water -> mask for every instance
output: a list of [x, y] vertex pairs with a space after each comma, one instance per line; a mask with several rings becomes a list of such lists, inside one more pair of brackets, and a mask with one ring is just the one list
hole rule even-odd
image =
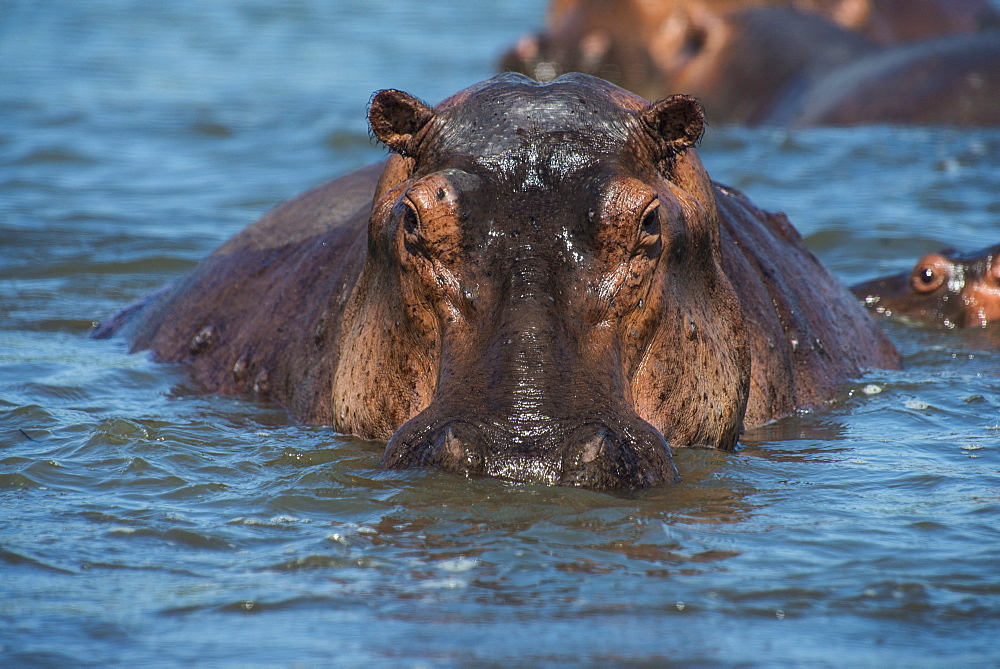
[[[904, 372], [877, 371], [849, 383], [830, 407], [747, 434], [740, 453], [678, 452], [681, 486], [615, 495], [468, 479], [433, 471], [384, 472], [375, 468], [382, 446], [295, 424], [275, 405], [203, 393], [178, 369], [126, 354], [124, 342], [88, 340], [90, 324], [189, 269], [211, 249], [274, 204], [320, 181], [384, 156], [369, 140], [363, 115], [372, 90], [397, 86], [432, 102], [489, 75], [500, 50], [542, 19], [542, 2], [254, 2], [53, 2], [0, 4], [0, 665], [293, 664], [396, 665], [533, 664], [995, 664], [1000, 662], [1000, 338], [996, 331], [947, 332], [888, 326], [907, 362]], [[747, 191], [760, 205], [788, 212], [814, 251], [846, 282], [908, 268], [919, 254], [947, 244], [974, 249], [1000, 239], [1000, 132], [935, 128], [787, 131], [712, 127], [701, 152], [713, 176]]]

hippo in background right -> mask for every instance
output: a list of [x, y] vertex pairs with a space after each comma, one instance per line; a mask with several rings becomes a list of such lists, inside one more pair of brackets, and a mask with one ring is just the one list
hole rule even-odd
[[520, 72], [545, 82], [572, 70], [603, 77], [652, 100], [680, 91], [700, 99], [711, 122], [794, 127], [875, 124], [941, 124], [991, 127], [1000, 123], [1000, 12], [986, 0], [552, 0], [545, 31], [524, 37], [501, 59], [500, 69]]
[[897, 317], [923, 324], [948, 328], [984, 327], [1000, 323], [1000, 243], [978, 251], [963, 253], [953, 249], [947, 249], [920, 257], [912, 271], [859, 283], [850, 290], [872, 311], [881, 315]]

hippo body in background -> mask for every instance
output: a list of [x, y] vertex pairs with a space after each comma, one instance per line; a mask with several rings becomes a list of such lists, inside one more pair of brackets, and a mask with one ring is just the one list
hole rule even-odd
[[897, 367], [899, 355], [864, 309], [814, 258], [785, 217], [758, 210], [741, 194], [709, 181], [692, 146], [700, 136], [704, 116], [695, 100], [677, 95], [654, 104], [587, 75], [568, 75], [546, 86], [509, 73], [464, 90], [432, 108], [397, 90], [375, 95], [369, 115], [372, 132], [395, 153], [384, 163], [332, 180], [279, 206], [224, 244], [176, 285], [98, 331], [101, 337], [127, 327], [135, 350], [151, 349], [158, 360], [184, 363], [206, 388], [225, 393], [258, 393], [285, 405], [295, 418], [388, 443], [382, 464], [392, 467], [436, 465], [455, 472], [525, 481], [604, 488], [639, 487], [677, 480], [669, 446], [734, 447], [740, 431], [830, 400], [841, 382], [867, 367]]
[[769, 125], [812, 126], [843, 126], [879, 123], [910, 124], [942, 124], [983, 127], [1000, 125], [1000, 34], [957, 35], [876, 52], [827, 72], [810, 86], [793, 89], [775, 102], [761, 121]]
[[755, 122], [793, 78], [815, 76], [878, 47], [870, 40], [821, 16], [781, 6], [788, 3], [759, 3], [748, 7], [741, 3], [705, 0], [646, 2], [635, 0], [581, 0], [577, 2], [555, 2], [550, 12], [549, 30], [537, 36], [526, 36], [500, 60], [500, 69], [520, 72], [544, 81], [566, 72], [578, 71], [603, 77], [648, 98], [662, 97], [668, 91], [684, 91], [698, 98], [705, 106], [710, 121]]
[[880, 315], [900, 317], [923, 324], [949, 328], [980, 327], [1000, 323], [1000, 244], [977, 251], [964, 253], [948, 249], [922, 256], [910, 272], [872, 280], [855, 285], [850, 289], [867, 306]]
[[832, 71], [877, 52], [877, 47], [865, 38], [816, 15], [787, 8], [761, 8], [732, 13], [707, 25], [704, 45], [671, 78], [671, 90], [683, 90], [696, 97], [705, 105], [709, 119], [752, 124], [771, 124], [784, 110], [787, 98], [804, 94]]
[[843, 27], [859, 32], [877, 43], [887, 45], [908, 43], [931, 39], [947, 35], [973, 34], [990, 30], [1000, 29], [1000, 13], [989, 0], [793, 0], [795, 5], [807, 11], [814, 11], [826, 15]]
[[[659, 97], [670, 91], [684, 91], [702, 100], [711, 121], [785, 125], [851, 125], [863, 123], [940, 123], [988, 126], [1000, 124], [1000, 66], [996, 54], [1000, 49], [1000, 32], [984, 32], [973, 40], [971, 33], [1000, 28], [999, 13], [984, 0], [757, 0], [749, 3], [730, 0], [599, 0], [558, 0], [552, 4], [546, 33], [522, 38], [501, 60], [500, 69], [522, 72], [544, 81], [569, 70], [600, 75], [646, 97]], [[938, 43], [934, 47], [914, 48], [928, 41]], [[871, 104], [855, 103], [874, 95]]]

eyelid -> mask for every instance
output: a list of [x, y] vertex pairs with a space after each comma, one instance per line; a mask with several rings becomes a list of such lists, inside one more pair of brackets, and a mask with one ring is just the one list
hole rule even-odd
[[[404, 227], [405, 231], [410, 234], [416, 234], [417, 228], [421, 222], [421, 217], [419, 208], [415, 204], [407, 195], [400, 200], [407, 210], [412, 213], [415, 220], [413, 230], [406, 229], [405, 222]], [[405, 211], [403, 216], [406, 216]]]
[[659, 197], [653, 196], [651, 200], [646, 204], [642, 211], [640, 218], [640, 220], [644, 220], [648, 214], [654, 211], [660, 207], [660, 202]]

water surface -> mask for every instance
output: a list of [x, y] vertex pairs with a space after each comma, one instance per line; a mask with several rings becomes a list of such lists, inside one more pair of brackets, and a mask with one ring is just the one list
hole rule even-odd
[[[542, 18], [543, 2], [172, 2], [5, 2], [0, 9], [0, 602], [0, 665], [288, 664], [433, 665], [508, 663], [995, 664], [1000, 661], [1000, 341], [997, 331], [945, 332], [888, 324], [907, 365], [902, 372], [875, 371], [846, 384], [831, 406], [748, 433], [739, 454], [679, 451], [680, 486], [615, 495], [468, 479], [433, 471], [382, 472], [375, 465], [384, 446], [293, 423], [279, 407], [251, 399], [207, 395], [179, 369], [126, 353], [124, 342], [88, 340], [91, 324], [190, 269], [214, 247], [275, 204], [331, 176], [382, 158], [365, 127], [365, 104], [377, 88], [399, 87], [432, 102], [491, 74], [498, 52]], [[701, 151], [710, 172], [767, 207], [787, 212], [810, 246], [846, 283], [909, 267], [918, 255], [946, 245], [973, 250], [1000, 238], [1000, 131], [939, 128], [822, 129], [798, 132], [712, 127]]]

